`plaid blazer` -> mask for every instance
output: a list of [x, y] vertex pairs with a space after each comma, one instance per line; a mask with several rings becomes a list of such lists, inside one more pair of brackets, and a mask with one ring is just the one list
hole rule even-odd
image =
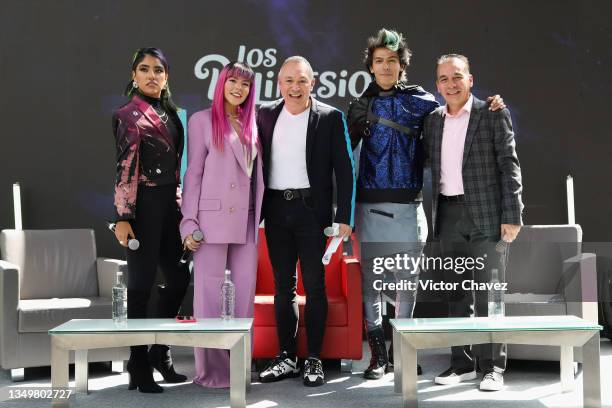
[[[520, 164], [516, 153], [514, 135], [510, 113], [507, 109], [489, 112], [487, 103], [474, 97], [466, 136], [463, 156], [462, 173], [465, 201], [470, 215], [474, 222], [484, 234], [491, 236], [500, 236], [500, 224], [511, 224], [522, 225], [522, 215], [523, 205], [521, 196], [522, 190]], [[434, 236], [438, 233], [436, 228], [438, 201], [440, 190], [441, 147], [444, 123], [443, 106], [434, 111], [425, 119], [424, 130], [424, 141], [427, 157], [427, 165], [431, 166], [432, 180], [432, 220]]]

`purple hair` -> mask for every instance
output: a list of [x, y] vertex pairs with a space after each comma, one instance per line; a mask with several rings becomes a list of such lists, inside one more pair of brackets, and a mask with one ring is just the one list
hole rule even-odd
[[[212, 104], [212, 117], [213, 145], [222, 151], [224, 142], [224, 135], [230, 131], [231, 126], [225, 112], [224, 95], [225, 82], [231, 77], [241, 78], [250, 81], [250, 86], [249, 93], [246, 99], [237, 109], [242, 126], [242, 132], [238, 135], [242, 144], [249, 147], [254, 143], [259, 144], [255, 119], [255, 97], [256, 95], [255, 74], [251, 67], [244, 63], [238, 62], [230, 62], [220, 72], [215, 88]], [[247, 148], [247, 155], [250, 159], [252, 153], [250, 148]]]

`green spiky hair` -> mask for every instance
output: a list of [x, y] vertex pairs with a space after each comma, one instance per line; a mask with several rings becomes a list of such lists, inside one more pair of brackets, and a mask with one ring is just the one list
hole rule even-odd
[[398, 52], [399, 46], [403, 39], [401, 34], [395, 31], [383, 28], [379, 31], [379, 35], [385, 47], [392, 51]]

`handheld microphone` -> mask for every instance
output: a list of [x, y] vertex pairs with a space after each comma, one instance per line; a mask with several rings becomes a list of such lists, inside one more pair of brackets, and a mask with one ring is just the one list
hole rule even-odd
[[338, 235], [339, 231], [339, 224], [337, 223], [333, 223], [332, 226], [331, 226], [324, 228], [324, 235], [328, 237], [333, 237]]
[[499, 252], [500, 260], [500, 264], [503, 268], [504, 272], [506, 270], [508, 262], [510, 242], [505, 241], [502, 237], [499, 241], [499, 242], [495, 244], [495, 250], [498, 254]]
[[333, 223], [332, 226], [326, 227], [324, 230], [324, 235], [328, 237], [332, 237], [332, 239], [324, 254], [322, 258], [322, 262], [324, 265], [328, 265], [330, 261], [332, 256], [336, 251], [343, 239], [343, 238], [338, 236], [339, 232], [339, 223]]
[[[128, 247], [129, 249], [134, 251], [138, 249], [140, 244], [138, 240], [134, 238], [128, 240]], [[109, 222], [108, 224], [108, 228], [115, 233], [116, 223], [113, 223]]]
[[[189, 256], [192, 252], [187, 248], [186, 247], [179, 261], [179, 265], [187, 263]], [[198, 242], [198, 243], [202, 241], [204, 237], [202, 231], [198, 230], [196, 230], [192, 233], [192, 237], [194, 241]]]
[[496, 242], [495, 249], [496, 251], [500, 253], [504, 253], [506, 250], [509, 244], [509, 243], [501, 238], [497, 244]]

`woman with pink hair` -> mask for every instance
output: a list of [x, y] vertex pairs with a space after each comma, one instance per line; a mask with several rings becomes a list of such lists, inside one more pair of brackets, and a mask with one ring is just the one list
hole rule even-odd
[[[261, 206], [264, 190], [261, 154], [255, 122], [255, 94], [254, 71], [245, 63], [233, 62], [224, 67], [218, 78], [211, 107], [193, 114], [188, 123], [188, 165], [184, 179], [182, 210], [183, 218], [180, 225], [181, 236], [185, 246], [194, 252], [194, 317], [199, 318], [217, 318], [221, 315], [220, 292], [225, 269], [231, 269], [231, 278], [235, 285], [235, 317], [253, 317], [257, 261], [257, 240]], [[196, 374], [195, 383], [205, 387], [220, 388], [229, 387], [229, 351], [220, 349], [195, 348]], [[201, 231], [204, 238], [198, 242], [192, 237], [195, 231]]]

